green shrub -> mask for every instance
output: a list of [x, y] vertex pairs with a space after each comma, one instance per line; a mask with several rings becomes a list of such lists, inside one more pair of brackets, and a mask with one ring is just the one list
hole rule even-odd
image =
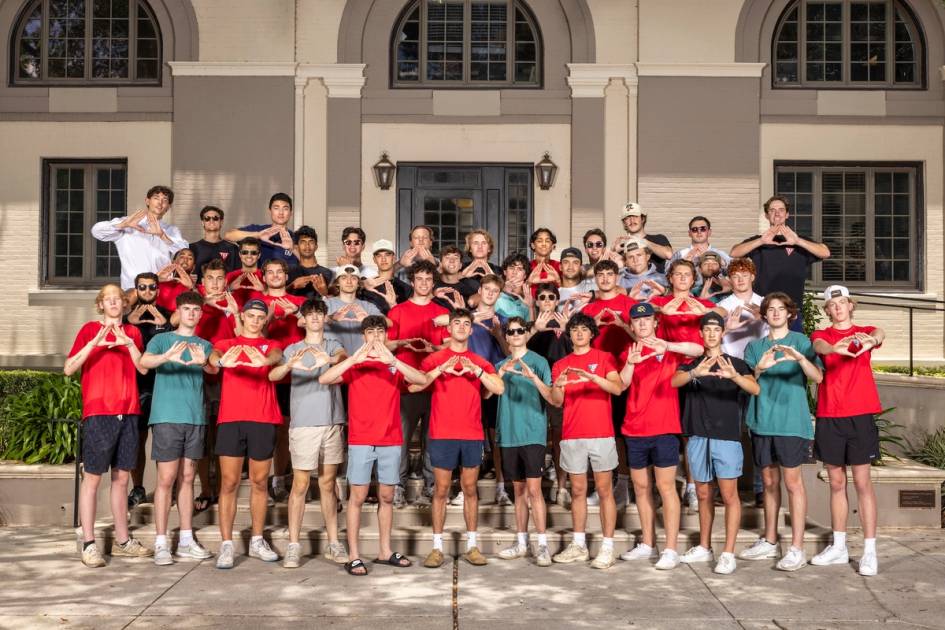
[[892, 407], [883, 410], [875, 418], [875, 423], [877, 427], [879, 435], [880, 458], [873, 461], [874, 465], [883, 465], [884, 458], [890, 458], [898, 460], [902, 459], [889, 450], [891, 446], [896, 446], [900, 452], [905, 452], [909, 449], [904, 438], [897, 432], [905, 426], [896, 423], [886, 416], [896, 408]]
[[[915, 366], [913, 369], [913, 375], [918, 376], [922, 376], [942, 378], [945, 377], [945, 366], [937, 365], [939, 366]], [[902, 374], [909, 375], [909, 366], [875, 365], [873, 365], [873, 371], [881, 373]]]
[[910, 453], [911, 458], [923, 464], [941, 469], [945, 469], [945, 428], [941, 428], [926, 437], [922, 445], [918, 449], [913, 449]]
[[[0, 458], [24, 461], [28, 464], [46, 463], [51, 464], [62, 464], [74, 459], [78, 423], [82, 416], [82, 403], [80, 381], [58, 374], [49, 374], [35, 380], [31, 388], [5, 397], [0, 404]], [[60, 422], [55, 420], [70, 420], [74, 422]]]
[[10, 396], [28, 391], [39, 385], [42, 382], [61, 375], [60, 373], [31, 370], [0, 370], [0, 408], [2, 408], [4, 400]]

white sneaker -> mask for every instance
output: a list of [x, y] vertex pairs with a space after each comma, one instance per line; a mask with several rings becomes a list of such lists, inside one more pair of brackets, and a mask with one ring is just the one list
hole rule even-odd
[[348, 553], [344, 546], [341, 542], [329, 543], [326, 549], [324, 555], [326, 559], [339, 564], [343, 564], [348, 562]]
[[218, 569], [229, 569], [233, 567], [234, 563], [234, 547], [232, 541], [227, 541], [222, 543], [217, 556], [216, 567]]
[[670, 570], [676, 568], [679, 564], [680, 559], [678, 554], [676, 551], [667, 549], [661, 553], [659, 561], [655, 564], [655, 568], [659, 570]]
[[759, 560], [772, 559], [776, 558], [778, 549], [777, 545], [768, 542], [764, 537], [760, 537], [752, 546], [744, 550], [738, 554], [738, 558], [745, 560]]
[[506, 492], [503, 490], [496, 493], [496, 505], [503, 506], [509, 506], [513, 504], [512, 500]]
[[106, 563], [103, 557], [99, 551], [96, 543], [93, 543], [84, 549], [81, 556], [83, 564], [90, 568], [94, 568], [106, 566]]
[[526, 546], [521, 546], [516, 543], [502, 550], [498, 554], [498, 558], [509, 560], [526, 557], [528, 550]]
[[818, 566], [823, 566], [844, 564], [848, 564], [849, 560], [848, 550], [845, 546], [841, 547], [831, 544], [826, 547], [823, 551], [815, 555], [811, 560], [811, 564]]
[[710, 562], [714, 561], [714, 554], [712, 550], [699, 545], [697, 545], [686, 551], [680, 558], [680, 562], [688, 564], [693, 563], [706, 562]]
[[565, 550], [553, 556], [552, 561], [559, 563], [570, 563], [580, 561], [587, 561], [589, 558], [589, 553], [586, 546], [579, 546], [572, 541]]
[[176, 557], [200, 560], [211, 558], [212, 554], [194, 539], [189, 545], [178, 545], [175, 553]]
[[283, 568], [297, 568], [300, 566], [301, 552], [301, 547], [300, 543], [289, 543], [283, 560]]
[[588, 506], [598, 506], [600, 502], [599, 496], [596, 490], [586, 497], [586, 502]]
[[571, 503], [571, 496], [569, 490], [566, 488], [560, 488], [557, 493], [556, 502], [559, 506], [564, 507], [569, 507]]
[[163, 545], [156, 545], [154, 551], [154, 564], [160, 566], [170, 565], [173, 564], [173, 560], [169, 546], [165, 544]]
[[451, 501], [450, 499], [449, 505], [454, 506], [464, 506], [464, 494], [461, 490]]
[[787, 554], [782, 557], [776, 565], [776, 569], [784, 571], [796, 571], [807, 565], [806, 553], [801, 549], [791, 546]]
[[714, 573], [727, 575], [733, 573], [736, 568], [736, 559], [734, 553], [723, 552], [720, 556], [718, 561], [714, 569]]
[[858, 571], [861, 576], [876, 576], [878, 569], [878, 562], [876, 554], [871, 552], [872, 553], [864, 553], [859, 562]]
[[536, 564], [541, 567], [546, 567], [552, 565], [552, 559], [547, 545], [539, 545], [535, 554]]
[[653, 559], [659, 557], [656, 548], [639, 543], [633, 548], [621, 554], [619, 559], [626, 561]]
[[393, 504], [393, 508], [402, 508], [406, 506], [406, 502], [404, 488], [400, 486], [396, 486], [394, 491]]
[[692, 489], [687, 488], [684, 494], [683, 498], [683, 502], [686, 506], [691, 512], [698, 512], [698, 507], [699, 507], [697, 494], [694, 488]]
[[590, 567], [597, 569], [606, 569], [612, 567], [615, 562], [615, 554], [613, 546], [607, 547], [602, 546], [598, 554], [591, 563]]
[[248, 555], [251, 557], [257, 558], [266, 562], [276, 562], [279, 558], [278, 554], [274, 551], [272, 549], [264, 538], [261, 538], [250, 544]]

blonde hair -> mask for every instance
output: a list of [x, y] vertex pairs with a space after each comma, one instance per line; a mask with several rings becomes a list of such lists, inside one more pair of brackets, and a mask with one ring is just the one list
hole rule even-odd
[[494, 241], [492, 235], [487, 231], [483, 229], [475, 229], [466, 234], [465, 240], [466, 246], [465, 252], [468, 254], [472, 250], [470, 248], [472, 237], [476, 235], [483, 235], [486, 239], [488, 245], [488, 249], [490, 256], [493, 252], [494, 248]]
[[117, 290], [122, 299], [123, 304], [127, 304], [127, 299], [123, 290], [117, 283], [107, 283], [101, 287], [97, 294], [94, 302], [97, 312], [100, 314], [104, 313], [103, 302], [106, 292], [109, 288], [113, 288]]

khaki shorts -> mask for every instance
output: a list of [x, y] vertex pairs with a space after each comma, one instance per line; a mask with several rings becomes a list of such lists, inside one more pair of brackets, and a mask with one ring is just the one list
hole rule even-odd
[[320, 464], [341, 464], [344, 460], [345, 451], [344, 424], [313, 427], [298, 427], [289, 429], [289, 448], [293, 469], [304, 470], [316, 470]]
[[561, 468], [568, 473], [581, 474], [586, 474], [589, 462], [593, 472], [610, 471], [618, 467], [618, 456], [614, 437], [605, 438], [590, 438], [562, 440], [560, 444], [561, 453], [560, 458]]

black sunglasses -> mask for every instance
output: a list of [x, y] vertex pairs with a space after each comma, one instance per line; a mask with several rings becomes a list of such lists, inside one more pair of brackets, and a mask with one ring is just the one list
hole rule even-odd
[[206, 222], [215, 221], [221, 221], [223, 217], [213, 215], [211, 216], [207, 216], [203, 217], [202, 221]]
[[137, 284], [137, 290], [142, 291], [154, 291], [158, 288], [156, 284]]
[[523, 328], [509, 328], [506, 332], [507, 335], [514, 336], [518, 336], [526, 334], [526, 330]]
[[361, 245], [363, 241], [359, 240], [344, 240], [343, 243], [344, 245], [351, 246]]
[[689, 231], [695, 233], [703, 232], [707, 232], [710, 228], [707, 226], [694, 226], [689, 228]]
[[557, 299], [557, 297], [552, 294], [545, 294], [537, 296], [537, 300], [540, 301], [553, 301]]
[[255, 256], [261, 255], [259, 254], [261, 253], [257, 250], [240, 250], [240, 255]]
[[585, 243], [585, 248], [588, 249], [604, 248], [604, 243], [601, 241], [597, 241], [599, 242], [589, 242]]

